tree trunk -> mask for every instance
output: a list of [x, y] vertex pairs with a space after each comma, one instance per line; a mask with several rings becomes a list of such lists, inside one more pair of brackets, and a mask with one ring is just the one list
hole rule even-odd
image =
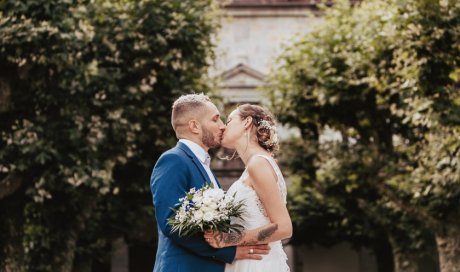
[[17, 175], [11, 174], [4, 178], [5, 179], [0, 180], [0, 200], [9, 196], [13, 194], [18, 190], [21, 189], [22, 183], [22, 178]]
[[452, 224], [446, 224], [439, 233], [436, 233], [436, 241], [439, 258], [440, 272], [453, 272], [457, 271], [460, 267], [460, 226]]
[[24, 253], [23, 245], [22, 245], [24, 217], [24, 205], [25, 203], [23, 198], [24, 190], [20, 189], [13, 194], [0, 200], [1, 209], [0, 210], [0, 241], [2, 253], [0, 255], [4, 260], [0, 264], [3, 265], [6, 272], [16, 272], [23, 271], [24, 265], [23, 259]]
[[9, 82], [5, 79], [0, 77], [0, 112], [5, 112], [9, 110], [11, 102], [11, 88]]
[[390, 241], [392, 248], [394, 267], [394, 272], [418, 272], [419, 270], [417, 260], [418, 259], [409, 254], [404, 253], [403, 251], [395, 239], [392, 239], [390, 236]]
[[393, 260], [392, 255], [392, 250], [391, 246], [387, 240], [382, 239], [381, 241], [375, 242], [374, 243], [373, 249], [376, 259], [378, 272], [394, 272]]
[[53, 267], [55, 271], [65, 272], [74, 271], [74, 263], [77, 244], [79, 233], [85, 229], [85, 223], [91, 216], [93, 209], [95, 205], [97, 196], [92, 193], [87, 193], [87, 195], [83, 197], [80, 202], [81, 204], [80, 208], [79, 213], [75, 215], [75, 220], [69, 226], [66, 232], [67, 239], [61, 247], [57, 248], [54, 255], [55, 257], [53, 261], [54, 262]]
[[394, 252], [394, 260], [395, 272], [417, 272], [419, 271], [417, 263], [415, 258], [409, 258], [400, 252]]
[[64, 272], [72, 271], [75, 255], [76, 246], [78, 237], [77, 227], [76, 226], [67, 231], [67, 239], [64, 244], [60, 251], [54, 254], [55, 257], [53, 261], [54, 265], [52, 266], [55, 271]]
[[72, 272], [90, 272], [92, 271], [93, 259], [85, 256], [87, 258], [79, 258], [77, 255], [76, 257]]

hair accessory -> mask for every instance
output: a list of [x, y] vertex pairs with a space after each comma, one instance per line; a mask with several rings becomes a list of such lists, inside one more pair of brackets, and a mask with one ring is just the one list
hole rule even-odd
[[266, 120], [263, 119], [258, 122], [258, 127], [264, 128], [270, 130], [275, 130], [276, 128], [270, 124], [270, 123]]
[[262, 128], [266, 129], [270, 131], [270, 138], [263, 142], [267, 146], [274, 146], [278, 144], [278, 137], [276, 132], [276, 128], [275, 126], [270, 124], [269, 121], [263, 119], [258, 122], [258, 128]]

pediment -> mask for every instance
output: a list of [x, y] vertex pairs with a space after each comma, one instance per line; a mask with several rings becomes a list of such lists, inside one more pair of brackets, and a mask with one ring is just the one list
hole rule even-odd
[[234, 68], [230, 69], [225, 72], [221, 74], [221, 79], [224, 87], [255, 87], [260, 86], [265, 84], [265, 75], [254, 69], [244, 64], [237, 64]]

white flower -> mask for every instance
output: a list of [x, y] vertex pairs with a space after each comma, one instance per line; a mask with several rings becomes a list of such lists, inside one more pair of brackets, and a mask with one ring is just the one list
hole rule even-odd
[[181, 209], [177, 215], [176, 214], [176, 219], [180, 222], [184, 222], [186, 218], [186, 214], [185, 210]]
[[268, 121], [263, 119], [264, 120], [260, 120], [259, 123], [259, 127], [266, 128], [264, 129], [272, 130], [273, 128], [273, 127]]
[[216, 202], [215, 200], [209, 197], [205, 197], [204, 199], [203, 197], [203, 204], [207, 206], [212, 205], [210, 204]]
[[202, 200], [202, 197], [199, 195], [194, 195], [192, 199], [193, 202], [197, 204], [201, 204]]
[[194, 214], [193, 217], [194, 215], [194, 220], [196, 221], [200, 221], [203, 217], [204, 215], [202, 211], [201, 210], [197, 210]]
[[219, 200], [217, 199], [216, 199], [215, 195], [211, 194], [203, 194], [203, 203], [204, 205], [208, 205], [212, 203], [212, 202], [216, 202]]
[[208, 207], [213, 210], [216, 210], [218, 207], [217, 203], [213, 202], [209, 204]]
[[179, 232], [179, 235], [189, 236], [207, 230], [217, 230], [226, 232], [230, 230], [240, 229], [241, 225], [228, 225], [228, 220], [233, 217], [241, 218], [242, 209], [241, 202], [235, 202], [233, 197], [227, 195], [222, 189], [216, 188], [212, 188], [209, 184], [197, 190], [193, 188], [183, 197], [179, 199], [179, 207], [175, 211], [175, 216], [167, 220], [172, 227], [172, 232]]
[[203, 212], [204, 213], [205, 213], [212, 210], [213, 209], [209, 208], [210, 207], [205, 205], [201, 207], [200, 208], [199, 210]]
[[278, 141], [278, 136], [275, 132], [271, 138], [270, 138], [272, 142], [273, 143], [277, 143]]
[[207, 197], [211, 198], [218, 199], [222, 198], [224, 194], [223, 190], [219, 189], [210, 189], [203, 192], [203, 197]]
[[214, 212], [209, 211], [211, 212], [206, 212], [203, 216], [203, 220], [205, 221], [209, 221], [207, 222], [214, 220], [215, 215]]

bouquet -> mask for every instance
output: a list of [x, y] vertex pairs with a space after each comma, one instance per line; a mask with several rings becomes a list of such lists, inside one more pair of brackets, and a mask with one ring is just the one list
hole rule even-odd
[[199, 190], [193, 188], [182, 198], [179, 199], [178, 208], [174, 209], [175, 215], [168, 220], [168, 223], [172, 228], [171, 232], [178, 232], [180, 237], [191, 236], [204, 231], [211, 230], [221, 232], [236, 232], [240, 233], [243, 227], [238, 224], [231, 224], [229, 220], [233, 217], [241, 219], [244, 204], [241, 202], [236, 202], [233, 196], [226, 194], [222, 189], [213, 187], [212, 184], [207, 184]]

